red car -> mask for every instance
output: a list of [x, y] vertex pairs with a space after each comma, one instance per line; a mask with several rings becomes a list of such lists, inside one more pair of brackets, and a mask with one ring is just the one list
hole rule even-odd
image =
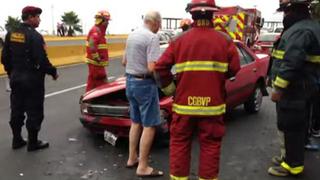
[[[131, 121], [129, 117], [129, 103], [126, 97], [125, 92], [126, 84], [125, 77], [122, 77], [111, 83], [103, 85], [83, 95], [80, 99], [81, 115], [80, 120], [83, 126], [96, 133], [104, 133], [106, 140], [112, 143], [119, 137], [128, 137]], [[245, 110], [251, 113], [259, 112], [262, 102], [263, 96], [267, 94], [265, 82], [269, 60], [269, 56], [266, 54], [255, 54], [249, 49], [239, 42], [235, 42], [237, 46], [241, 61], [241, 69], [236, 76], [232, 78], [226, 83], [227, 95], [227, 105], [229, 110], [243, 103]], [[163, 132], [168, 132], [168, 122], [170, 122], [172, 110], [172, 97], [165, 96], [159, 89], [159, 94], [162, 124], [157, 128]]]
[[[261, 52], [270, 54], [273, 47], [273, 43], [279, 38], [280, 38], [280, 33], [264, 33], [266, 34], [261, 34], [258, 39], [256, 43], [255, 42], [255, 46], [257, 49], [258, 47], [260, 52]], [[256, 48], [255, 50], [257, 50]]]

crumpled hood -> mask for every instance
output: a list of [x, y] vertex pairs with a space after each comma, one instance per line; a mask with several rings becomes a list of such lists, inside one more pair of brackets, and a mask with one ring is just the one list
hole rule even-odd
[[120, 77], [122, 78], [119, 78], [113, 82], [106, 84], [100, 86], [88, 92], [83, 95], [82, 101], [85, 101], [89, 100], [112, 93], [126, 88], [126, 78], [124, 77]]

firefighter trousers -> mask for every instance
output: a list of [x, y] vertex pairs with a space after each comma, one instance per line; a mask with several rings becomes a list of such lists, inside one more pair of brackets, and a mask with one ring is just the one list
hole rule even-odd
[[173, 113], [173, 119], [170, 126], [170, 173], [172, 179], [181, 178], [188, 178], [190, 171], [190, 165], [192, 145], [192, 141], [193, 133], [197, 134], [199, 141], [200, 148], [199, 163], [199, 168], [198, 173], [200, 178], [207, 179], [213, 179], [218, 177], [219, 169], [220, 151], [222, 138], [225, 132], [225, 127], [224, 123], [223, 116], [209, 117], [200, 117], [181, 116]]
[[12, 75], [10, 79], [11, 93], [10, 99], [11, 105], [11, 115], [9, 123], [12, 129], [14, 135], [18, 135], [21, 133], [21, 129], [24, 124], [25, 118], [25, 113], [27, 116], [26, 125], [28, 132], [33, 131], [39, 132], [44, 116], [43, 108], [44, 102], [44, 75], [28, 76], [30, 75], [21, 74], [23, 75]]
[[89, 71], [89, 75], [88, 75], [86, 91], [87, 92], [93, 89], [106, 83], [107, 82], [107, 78], [106, 71], [104, 66], [98, 66], [90, 64], [88, 64]]
[[306, 131], [308, 128], [308, 115], [310, 110], [310, 106], [308, 105], [308, 101], [303, 99], [295, 100], [285, 98], [276, 103], [278, 129], [282, 132], [284, 136], [285, 154], [285, 162], [292, 168], [303, 166], [304, 162], [304, 148], [306, 137]]

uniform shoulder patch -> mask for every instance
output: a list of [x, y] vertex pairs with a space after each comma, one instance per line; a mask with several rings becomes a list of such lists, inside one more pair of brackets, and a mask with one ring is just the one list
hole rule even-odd
[[11, 42], [21, 43], [25, 43], [25, 34], [16, 32], [12, 33], [11, 32], [10, 39]]

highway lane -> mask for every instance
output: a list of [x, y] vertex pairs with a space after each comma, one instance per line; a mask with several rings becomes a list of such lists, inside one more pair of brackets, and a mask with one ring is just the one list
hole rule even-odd
[[[87, 177], [87, 179], [130, 180], [140, 179], [134, 175], [135, 171], [124, 168], [127, 156], [127, 140], [120, 140], [118, 146], [114, 147], [106, 143], [102, 139], [91, 134], [82, 127], [78, 119], [79, 115], [79, 97], [85, 92], [83, 87], [47, 98], [45, 102], [45, 120], [40, 135], [41, 139], [50, 140], [50, 148], [40, 152], [28, 153], [25, 148], [14, 152], [10, 149], [11, 139], [9, 127], [7, 122], [9, 117], [9, 94], [5, 92], [4, 79], [0, 78], [0, 167], [0, 179], [21, 180], [76, 180]], [[265, 97], [262, 110], [257, 114], [247, 115], [241, 106], [234, 110], [227, 120], [227, 133], [223, 142], [220, 179], [225, 180], [271, 180], [276, 178], [269, 176], [266, 172], [272, 156], [278, 153], [274, 105], [269, 99]], [[87, 75], [87, 68], [85, 64], [59, 68], [60, 79], [56, 82], [48, 77], [46, 83], [46, 94], [52, 93], [85, 84]], [[305, 175], [300, 179], [307, 180], [316, 180], [319, 176], [320, 159], [319, 152], [306, 152], [306, 166]], [[164, 147], [154, 146], [151, 156], [153, 166], [165, 171], [166, 175], [163, 179], [168, 179], [169, 168], [168, 149]], [[125, 72], [120, 63], [120, 58], [112, 60], [108, 68], [109, 76], [119, 77]], [[198, 144], [194, 143], [193, 159], [191, 170], [192, 179], [194, 179], [197, 171], [198, 154]], [[295, 178], [284, 178], [290, 180]]]

